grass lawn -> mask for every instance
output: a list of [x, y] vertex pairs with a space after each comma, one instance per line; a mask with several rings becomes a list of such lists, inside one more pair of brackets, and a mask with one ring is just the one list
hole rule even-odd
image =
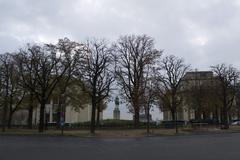
[[[97, 130], [95, 131], [95, 135], [91, 135], [89, 130], [64, 130], [64, 136], [68, 136], [87, 137], [138, 137], [147, 136], [147, 131], [144, 129], [105, 129], [107, 130], [102, 129], [101, 130]], [[47, 130], [42, 133], [39, 133], [38, 130], [34, 129], [30, 130], [31, 129], [7, 129], [6, 132], [0, 132], [0, 135], [19, 135], [26, 136], [33, 135], [57, 136], [61, 136], [61, 130], [55, 130], [51, 129]], [[175, 134], [175, 130], [173, 129], [150, 129], [150, 134], [153, 135], [173, 135]]]
[[[64, 136], [88, 137], [101, 137], [105, 138], [122, 137], [141, 137], [148, 136], [147, 133], [146, 129], [102, 129], [100, 130], [96, 130], [95, 135], [91, 135], [89, 131], [90, 130], [65, 130], [64, 132]], [[39, 133], [38, 130], [34, 129], [31, 130], [27, 129], [7, 129], [6, 132], [0, 132], [0, 135], [10, 135], [31, 136], [61, 136], [61, 130], [50, 129], [43, 132], [44, 133]], [[223, 130], [213, 127], [208, 127], [195, 129], [189, 128], [183, 128], [179, 129], [179, 135], [185, 135], [198, 134], [205, 133], [203, 134], [212, 133], [223, 133], [236, 132], [240, 132], [240, 126], [231, 126], [229, 130]], [[175, 130], [176, 129], [150, 129], [150, 132], [149, 136], [172, 136], [176, 135]]]

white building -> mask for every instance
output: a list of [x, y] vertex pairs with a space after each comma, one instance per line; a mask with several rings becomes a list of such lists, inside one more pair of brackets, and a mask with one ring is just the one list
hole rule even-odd
[[[86, 122], [91, 120], [91, 104], [87, 104], [83, 109], [79, 108], [78, 110], [75, 109], [71, 106], [66, 106], [64, 117], [65, 117], [65, 123], [73, 123]], [[58, 112], [57, 110], [58, 106], [57, 104], [53, 104], [53, 101], [50, 101], [50, 104], [46, 104], [45, 113], [45, 118], [48, 118], [44, 121], [46, 121], [49, 123], [53, 123], [57, 122], [58, 117], [57, 117], [59, 113]], [[33, 124], [38, 124], [40, 115], [40, 106], [38, 106], [38, 108], [34, 110], [33, 115]], [[100, 114], [100, 120], [102, 120], [103, 116], [102, 111]]]
[[[64, 114], [64, 119], [65, 123], [69, 123], [70, 124], [74, 123], [87, 122], [91, 120], [91, 104], [86, 104], [82, 109], [80, 108], [76, 110], [71, 106], [66, 106], [66, 108]], [[51, 100], [49, 104], [46, 104], [45, 113], [45, 122], [52, 123], [57, 123], [58, 121], [59, 113], [58, 108], [59, 108], [57, 104], [54, 104], [52, 100]], [[12, 123], [14, 125], [27, 125], [28, 115], [28, 111], [24, 109], [22, 109], [20, 110], [15, 112], [13, 116]], [[33, 113], [33, 117], [32, 122], [33, 120], [33, 125], [37, 125], [39, 123], [40, 115], [40, 105], [38, 105], [38, 107], [34, 109]], [[103, 114], [101, 111], [100, 116], [100, 120], [104, 119], [103, 118]]]

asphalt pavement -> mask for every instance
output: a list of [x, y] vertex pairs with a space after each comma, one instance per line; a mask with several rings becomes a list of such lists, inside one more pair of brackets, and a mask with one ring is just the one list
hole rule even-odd
[[180, 136], [158, 137], [124, 138], [88, 138], [66, 137], [57, 137], [35, 136], [26, 137], [22, 136], [0, 136], [0, 160], [156, 160], [154, 159], [161, 160], [240, 160], [240, 134], [236, 133], [232, 134], [204, 135]]

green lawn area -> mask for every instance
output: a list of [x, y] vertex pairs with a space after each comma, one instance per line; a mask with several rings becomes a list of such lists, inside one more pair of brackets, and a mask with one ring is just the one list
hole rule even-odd
[[[89, 137], [103, 137], [105, 138], [110, 137], [108, 138], [115, 137], [141, 137], [148, 136], [147, 133], [146, 129], [102, 129], [100, 130], [96, 130], [95, 135], [91, 135], [89, 131], [90, 130], [65, 130], [64, 132], [64, 136]], [[50, 129], [43, 132], [44, 133], [39, 133], [38, 130], [34, 129], [30, 130], [31, 129], [7, 129], [6, 132], [0, 132], [0, 135], [10, 135], [31, 136], [35, 136], [33, 135], [42, 136], [62, 136], [61, 134], [61, 130]], [[240, 132], [240, 126], [231, 126], [229, 130], [222, 130], [218, 128], [212, 127], [205, 127], [195, 129], [189, 128], [183, 128], [179, 129], [179, 135], [183, 135], [200, 134], [205, 133], [203, 134], [214, 133], [225, 133], [236, 132]], [[176, 129], [150, 129], [150, 133], [149, 136], [172, 136], [176, 135], [175, 130]]]
[[[96, 130], [95, 135], [91, 135], [89, 131], [90, 130], [65, 130], [64, 132], [64, 136], [68, 136], [87, 137], [132, 137], [140, 137], [148, 135], [145, 129], [105, 129], [107, 130], [102, 129], [100, 130]], [[9, 129], [5, 131], [7, 132], [0, 132], [0, 135], [18, 135], [27, 136], [34, 135], [57, 136], [61, 136], [61, 130], [47, 130], [42, 133], [39, 133], [38, 130], [20, 129]], [[150, 130], [152, 136], [153, 135], [174, 135], [174, 129], [153, 129], [155, 130]]]

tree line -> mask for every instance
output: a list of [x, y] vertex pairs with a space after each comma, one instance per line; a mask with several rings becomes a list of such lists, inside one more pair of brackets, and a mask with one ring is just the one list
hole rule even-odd
[[[182, 82], [187, 72], [191, 70], [190, 65], [186, 64], [184, 60], [173, 55], [165, 55], [164, 51], [156, 48], [154, 39], [147, 35], [127, 35], [119, 37], [117, 41], [113, 42], [109, 42], [104, 39], [94, 39], [83, 42], [75, 42], [67, 38], [59, 39], [58, 44], [28, 44], [14, 52], [10, 53], [5, 53], [0, 55], [0, 100], [2, 132], [6, 127], [10, 128], [13, 115], [17, 111], [21, 109], [28, 109], [28, 127], [32, 129], [33, 114], [34, 106], [39, 105], [40, 110], [38, 128], [39, 132], [43, 132], [45, 124], [44, 117], [47, 101], [52, 97], [58, 97], [58, 110], [62, 112], [65, 105], [70, 104], [74, 107], [81, 108], [87, 103], [91, 103], [91, 120], [90, 131], [94, 134], [96, 126], [99, 124], [99, 114], [104, 108], [103, 106], [109, 101], [112, 89], [117, 87], [130, 112], [134, 115], [134, 126], [139, 127], [139, 117], [140, 113], [145, 112], [148, 116], [149, 123], [149, 112], [154, 105], [159, 107], [162, 110], [169, 110], [173, 120], [177, 121], [177, 113], [184, 103], [194, 103], [195, 110], [202, 109], [200, 104], [207, 99], [203, 97], [202, 90], [197, 86], [188, 88], [188, 92], [182, 91]], [[217, 78], [217, 88], [210, 90], [216, 93], [208, 102], [215, 100], [220, 103], [214, 105], [221, 107], [221, 113], [222, 121], [227, 127], [228, 123], [228, 116], [233, 105], [233, 102], [239, 93], [236, 86], [239, 75], [238, 70], [230, 65], [221, 64], [210, 67]], [[61, 120], [60, 114], [58, 120], [59, 124]]]

